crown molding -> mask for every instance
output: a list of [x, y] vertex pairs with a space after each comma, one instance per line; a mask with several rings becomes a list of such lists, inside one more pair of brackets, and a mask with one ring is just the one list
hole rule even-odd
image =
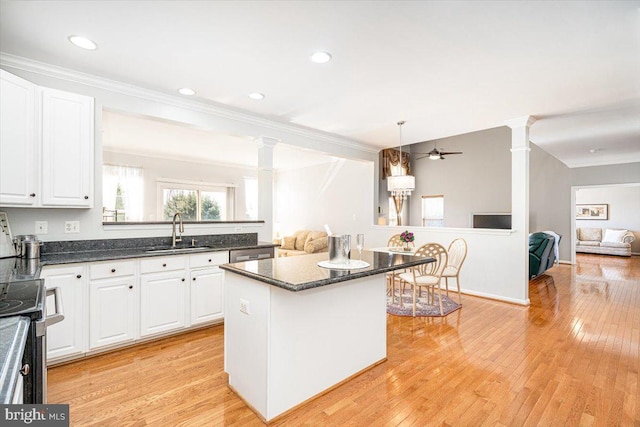
[[171, 105], [223, 118], [242, 122], [270, 129], [289, 133], [327, 143], [371, 153], [379, 153], [379, 148], [353, 140], [305, 127], [271, 120], [244, 112], [233, 110], [227, 107], [191, 100], [187, 100], [180, 97], [85, 73], [2, 52], [0, 52], [0, 65], [59, 79], [64, 80], [147, 100]]

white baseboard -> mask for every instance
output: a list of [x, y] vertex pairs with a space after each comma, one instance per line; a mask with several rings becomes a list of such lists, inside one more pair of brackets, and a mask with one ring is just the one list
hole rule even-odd
[[561, 264], [565, 264], [572, 265], [572, 262], [568, 260], [559, 260], [558, 263]]
[[497, 301], [503, 302], [525, 306], [531, 305], [529, 299], [524, 300], [500, 296], [486, 293], [461, 289], [461, 293], [469, 295], [474, 296], [485, 298]]

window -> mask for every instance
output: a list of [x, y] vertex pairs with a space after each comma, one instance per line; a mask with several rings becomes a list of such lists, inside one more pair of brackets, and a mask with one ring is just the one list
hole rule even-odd
[[444, 195], [434, 195], [432, 196], [422, 196], [422, 226], [437, 227], [444, 227]]
[[126, 221], [142, 221], [143, 213], [143, 168], [115, 165], [103, 165], [103, 222]]
[[170, 180], [158, 180], [159, 203], [158, 210], [158, 217], [164, 220], [171, 220], [176, 212], [181, 212], [183, 221], [200, 221], [229, 220], [233, 219], [233, 212], [235, 188], [227, 185]]

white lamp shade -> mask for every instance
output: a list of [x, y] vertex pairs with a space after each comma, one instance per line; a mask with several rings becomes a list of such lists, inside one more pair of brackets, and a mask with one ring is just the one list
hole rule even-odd
[[392, 192], [404, 190], [409, 192], [415, 189], [415, 177], [411, 175], [398, 175], [387, 177], [388, 191]]

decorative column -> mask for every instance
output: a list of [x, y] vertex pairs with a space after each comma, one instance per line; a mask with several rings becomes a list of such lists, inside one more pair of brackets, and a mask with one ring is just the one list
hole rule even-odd
[[522, 300], [529, 301], [528, 276], [529, 259], [528, 248], [529, 224], [529, 162], [530, 158], [529, 131], [530, 126], [535, 122], [535, 118], [530, 115], [510, 120], [504, 123], [512, 129], [512, 196], [512, 228], [516, 240], [514, 250], [519, 260], [518, 265], [521, 269], [518, 275], [517, 286], [522, 286]]
[[281, 141], [274, 138], [262, 136], [256, 139], [258, 150], [258, 218], [265, 221], [262, 234], [259, 239], [265, 241], [271, 241], [273, 237], [274, 185], [273, 168], [273, 150], [276, 144]]

